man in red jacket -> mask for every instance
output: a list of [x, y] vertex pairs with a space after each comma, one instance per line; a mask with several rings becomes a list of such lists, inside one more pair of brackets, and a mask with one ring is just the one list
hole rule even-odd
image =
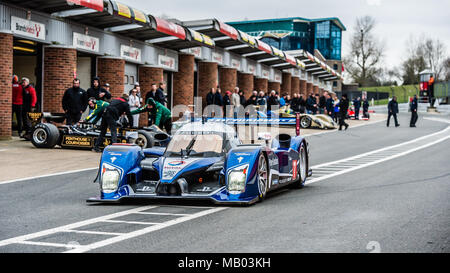
[[28, 78], [22, 78], [23, 96], [23, 109], [22, 107], [23, 115], [23, 122], [25, 133], [25, 134], [28, 133], [31, 128], [31, 126], [30, 122], [27, 117], [27, 112], [32, 112], [36, 110], [36, 106], [37, 100], [36, 92], [34, 88], [30, 83]]
[[17, 128], [19, 136], [21, 135], [22, 131], [23, 109], [23, 89], [19, 82], [18, 76], [14, 74], [12, 82], [12, 109], [13, 115], [16, 114], [17, 126]]

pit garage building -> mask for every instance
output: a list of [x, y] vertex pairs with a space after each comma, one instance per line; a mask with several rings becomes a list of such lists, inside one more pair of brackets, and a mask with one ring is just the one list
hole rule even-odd
[[[266, 92], [272, 90], [290, 94], [296, 93], [309, 94], [332, 90], [330, 81], [343, 78], [340, 74], [333, 70], [323, 61], [304, 51], [288, 54], [216, 19], [183, 22], [173, 19], [167, 20], [130, 6], [126, 2], [95, 0], [38, 0], [32, 1], [13, 0], [0, 2], [0, 127], [0, 139], [10, 139], [12, 135], [12, 76], [27, 77], [36, 89], [38, 98], [38, 111], [62, 113], [61, 101], [65, 90], [71, 86], [74, 77], [81, 79], [81, 88], [88, 89], [93, 77], [99, 77], [102, 83], [109, 83], [114, 97], [130, 90], [136, 82], [140, 82], [142, 97], [150, 90], [152, 83], [165, 82], [169, 108], [179, 105], [193, 105], [196, 95], [205, 99], [210, 89], [219, 85], [224, 92], [238, 86], [248, 98], [253, 90]], [[141, 122], [146, 123], [146, 115], [141, 115]]]

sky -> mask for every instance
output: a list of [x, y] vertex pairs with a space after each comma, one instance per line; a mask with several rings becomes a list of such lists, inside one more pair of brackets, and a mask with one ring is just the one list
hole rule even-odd
[[434, 39], [438, 39], [446, 45], [448, 57], [450, 53], [450, 0], [444, 0], [320, 0], [270, 0], [229, 0], [225, 1], [201, 0], [123, 0], [123, 2], [140, 9], [147, 13], [159, 16], [163, 15], [183, 21], [215, 18], [222, 22], [293, 17], [302, 17], [312, 19], [318, 18], [335, 17], [340, 19], [347, 29], [343, 34], [343, 56], [347, 55], [349, 51], [350, 38], [354, 32], [353, 28], [357, 17], [368, 15], [374, 17], [377, 23], [374, 32], [377, 38], [384, 42], [385, 48], [383, 65], [389, 69], [395, 66], [399, 66], [406, 57], [405, 52], [410, 36], [419, 37], [423, 35]]

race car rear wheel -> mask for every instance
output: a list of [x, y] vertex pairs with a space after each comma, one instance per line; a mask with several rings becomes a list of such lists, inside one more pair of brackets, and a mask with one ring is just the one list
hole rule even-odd
[[58, 142], [60, 134], [58, 129], [55, 125], [48, 123], [41, 123], [37, 125], [36, 125], [34, 129], [31, 137], [31, 141], [34, 146], [38, 148], [53, 148]]
[[300, 124], [301, 128], [308, 128], [310, 127], [312, 123], [312, 119], [311, 118], [307, 116], [302, 116], [300, 120]]
[[154, 141], [152, 135], [148, 132], [144, 130], [139, 130], [138, 133], [138, 137], [134, 142], [134, 143], [142, 148], [152, 148], [154, 144]]
[[296, 182], [294, 182], [293, 187], [296, 188], [303, 188], [305, 185], [307, 174], [307, 168], [308, 168], [307, 164], [307, 160], [306, 149], [304, 143], [302, 143], [299, 152], [299, 159], [297, 164], [297, 168], [298, 178]]
[[266, 158], [264, 154], [261, 154], [258, 160], [258, 175], [257, 179], [258, 179], [259, 199], [261, 202], [266, 197], [268, 185], [268, 167]]

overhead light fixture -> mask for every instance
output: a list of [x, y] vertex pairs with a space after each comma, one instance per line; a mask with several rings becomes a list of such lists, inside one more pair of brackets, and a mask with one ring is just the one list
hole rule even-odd
[[35, 49], [32, 49], [24, 47], [14, 46], [13, 49], [15, 50], [27, 52], [32, 53], [36, 52], [35, 51]]
[[33, 46], [37, 44], [38, 43], [33, 41], [27, 40], [17, 40], [18, 43], [22, 43], [26, 44], [33, 45]]

